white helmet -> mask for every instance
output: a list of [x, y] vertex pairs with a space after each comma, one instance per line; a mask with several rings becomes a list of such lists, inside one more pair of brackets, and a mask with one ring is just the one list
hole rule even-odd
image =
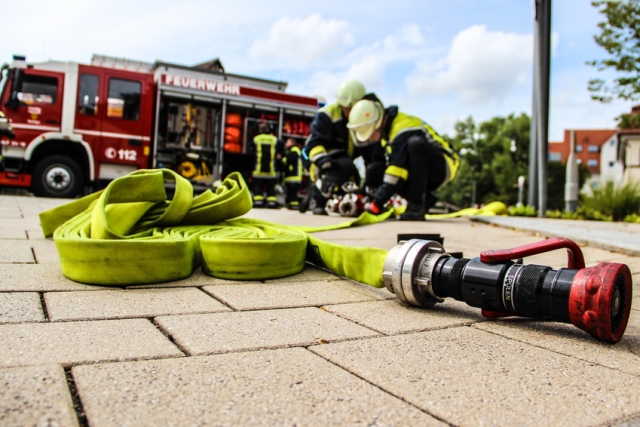
[[348, 108], [352, 107], [355, 103], [363, 98], [366, 92], [365, 88], [363, 84], [355, 80], [350, 80], [341, 84], [340, 88], [338, 90], [336, 95], [336, 99], [338, 104], [343, 107]]
[[359, 146], [368, 145], [367, 143], [372, 134], [381, 126], [384, 115], [384, 107], [378, 102], [367, 100], [360, 100], [353, 106], [349, 116], [349, 120], [347, 127], [355, 133], [356, 138], [355, 145]]

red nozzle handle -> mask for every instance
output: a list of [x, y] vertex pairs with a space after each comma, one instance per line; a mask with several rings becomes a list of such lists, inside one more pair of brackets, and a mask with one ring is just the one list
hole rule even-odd
[[566, 247], [568, 255], [568, 268], [577, 269], [585, 268], [585, 264], [584, 257], [580, 248], [575, 242], [569, 239], [560, 237], [556, 237], [550, 239], [521, 246], [510, 249], [492, 250], [485, 251], [480, 254], [480, 258], [481, 262], [489, 263], [516, 259], [539, 254]]

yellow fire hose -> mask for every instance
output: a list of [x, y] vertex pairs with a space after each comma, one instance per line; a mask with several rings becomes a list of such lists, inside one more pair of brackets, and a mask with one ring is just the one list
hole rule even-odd
[[[215, 193], [210, 190], [194, 198], [191, 183], [174, 172], [164, 170], [140, 170], [112, 181], [106, 189], [40, 214], [41, 226], [46, 237], [53, 236], [60, 258], [63, 275], [74, 281], [91, 284], [117, 286], [166, 282], [186, 278], [200, 265], [205, 274], [226, 279], [259, 280], [288, 276], [302, 271], [307, 259], [329, 269], [338, 275], [377, 287], [383, 287], [382, 270], [387, 251], [371, 247], [357, 248], [325, 242], [307, 233], [375, 223], [386, 219], [393, 213], [392, 209], [379, 216], [364, 213], [354, 221], [323, 227], [292, 227], [254, 219], [238, 218], [252, 208], [250, 193], [241, 175], [237, 173], [229, 175]], [[172, 200], [166, 200], [165, 181], [175, 182], [175, 193]]]

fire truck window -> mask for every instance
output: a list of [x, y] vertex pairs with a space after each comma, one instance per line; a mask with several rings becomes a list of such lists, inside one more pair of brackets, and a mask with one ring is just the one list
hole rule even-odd
[[17, 94], [18, 100], [27, 105], [36, 104], [52, 104], [55, 102], [58, 88], [58, 79], [54, 77], [41, 76], [39, 75], [25, 74], [23, 77], [21, 87]]
[[120, 118], [126, 120], [138, 120], [140, 115], [140, 108], [141, 86], [140, 82], [124, 80], [113, 78], [109, 80], [109, 86], [107, 112], [107, 117]]
[[77, 103], [78, 107], [78, 113], [84, 115], [93, 116], [97, 114], [98, 93], [99, 81], [99, 76], [88, 74], [81, 74], [80, 79], [78, 97]]

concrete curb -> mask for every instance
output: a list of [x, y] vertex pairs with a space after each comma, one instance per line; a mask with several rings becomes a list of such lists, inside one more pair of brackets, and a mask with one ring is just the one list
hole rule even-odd
[[611, 251], [634, 256], [640, 256], [640, 235], [623, 231], [590, 228], [590, 221], [583, 221], [585, 226], [580, 226], [566, 224], [563, 220], [555, 220], [540, 218], [489, 216], [469, 218], [470, 220], [507, 228], [539, 233], [545, 237], [566, 237], [576, 242]]

